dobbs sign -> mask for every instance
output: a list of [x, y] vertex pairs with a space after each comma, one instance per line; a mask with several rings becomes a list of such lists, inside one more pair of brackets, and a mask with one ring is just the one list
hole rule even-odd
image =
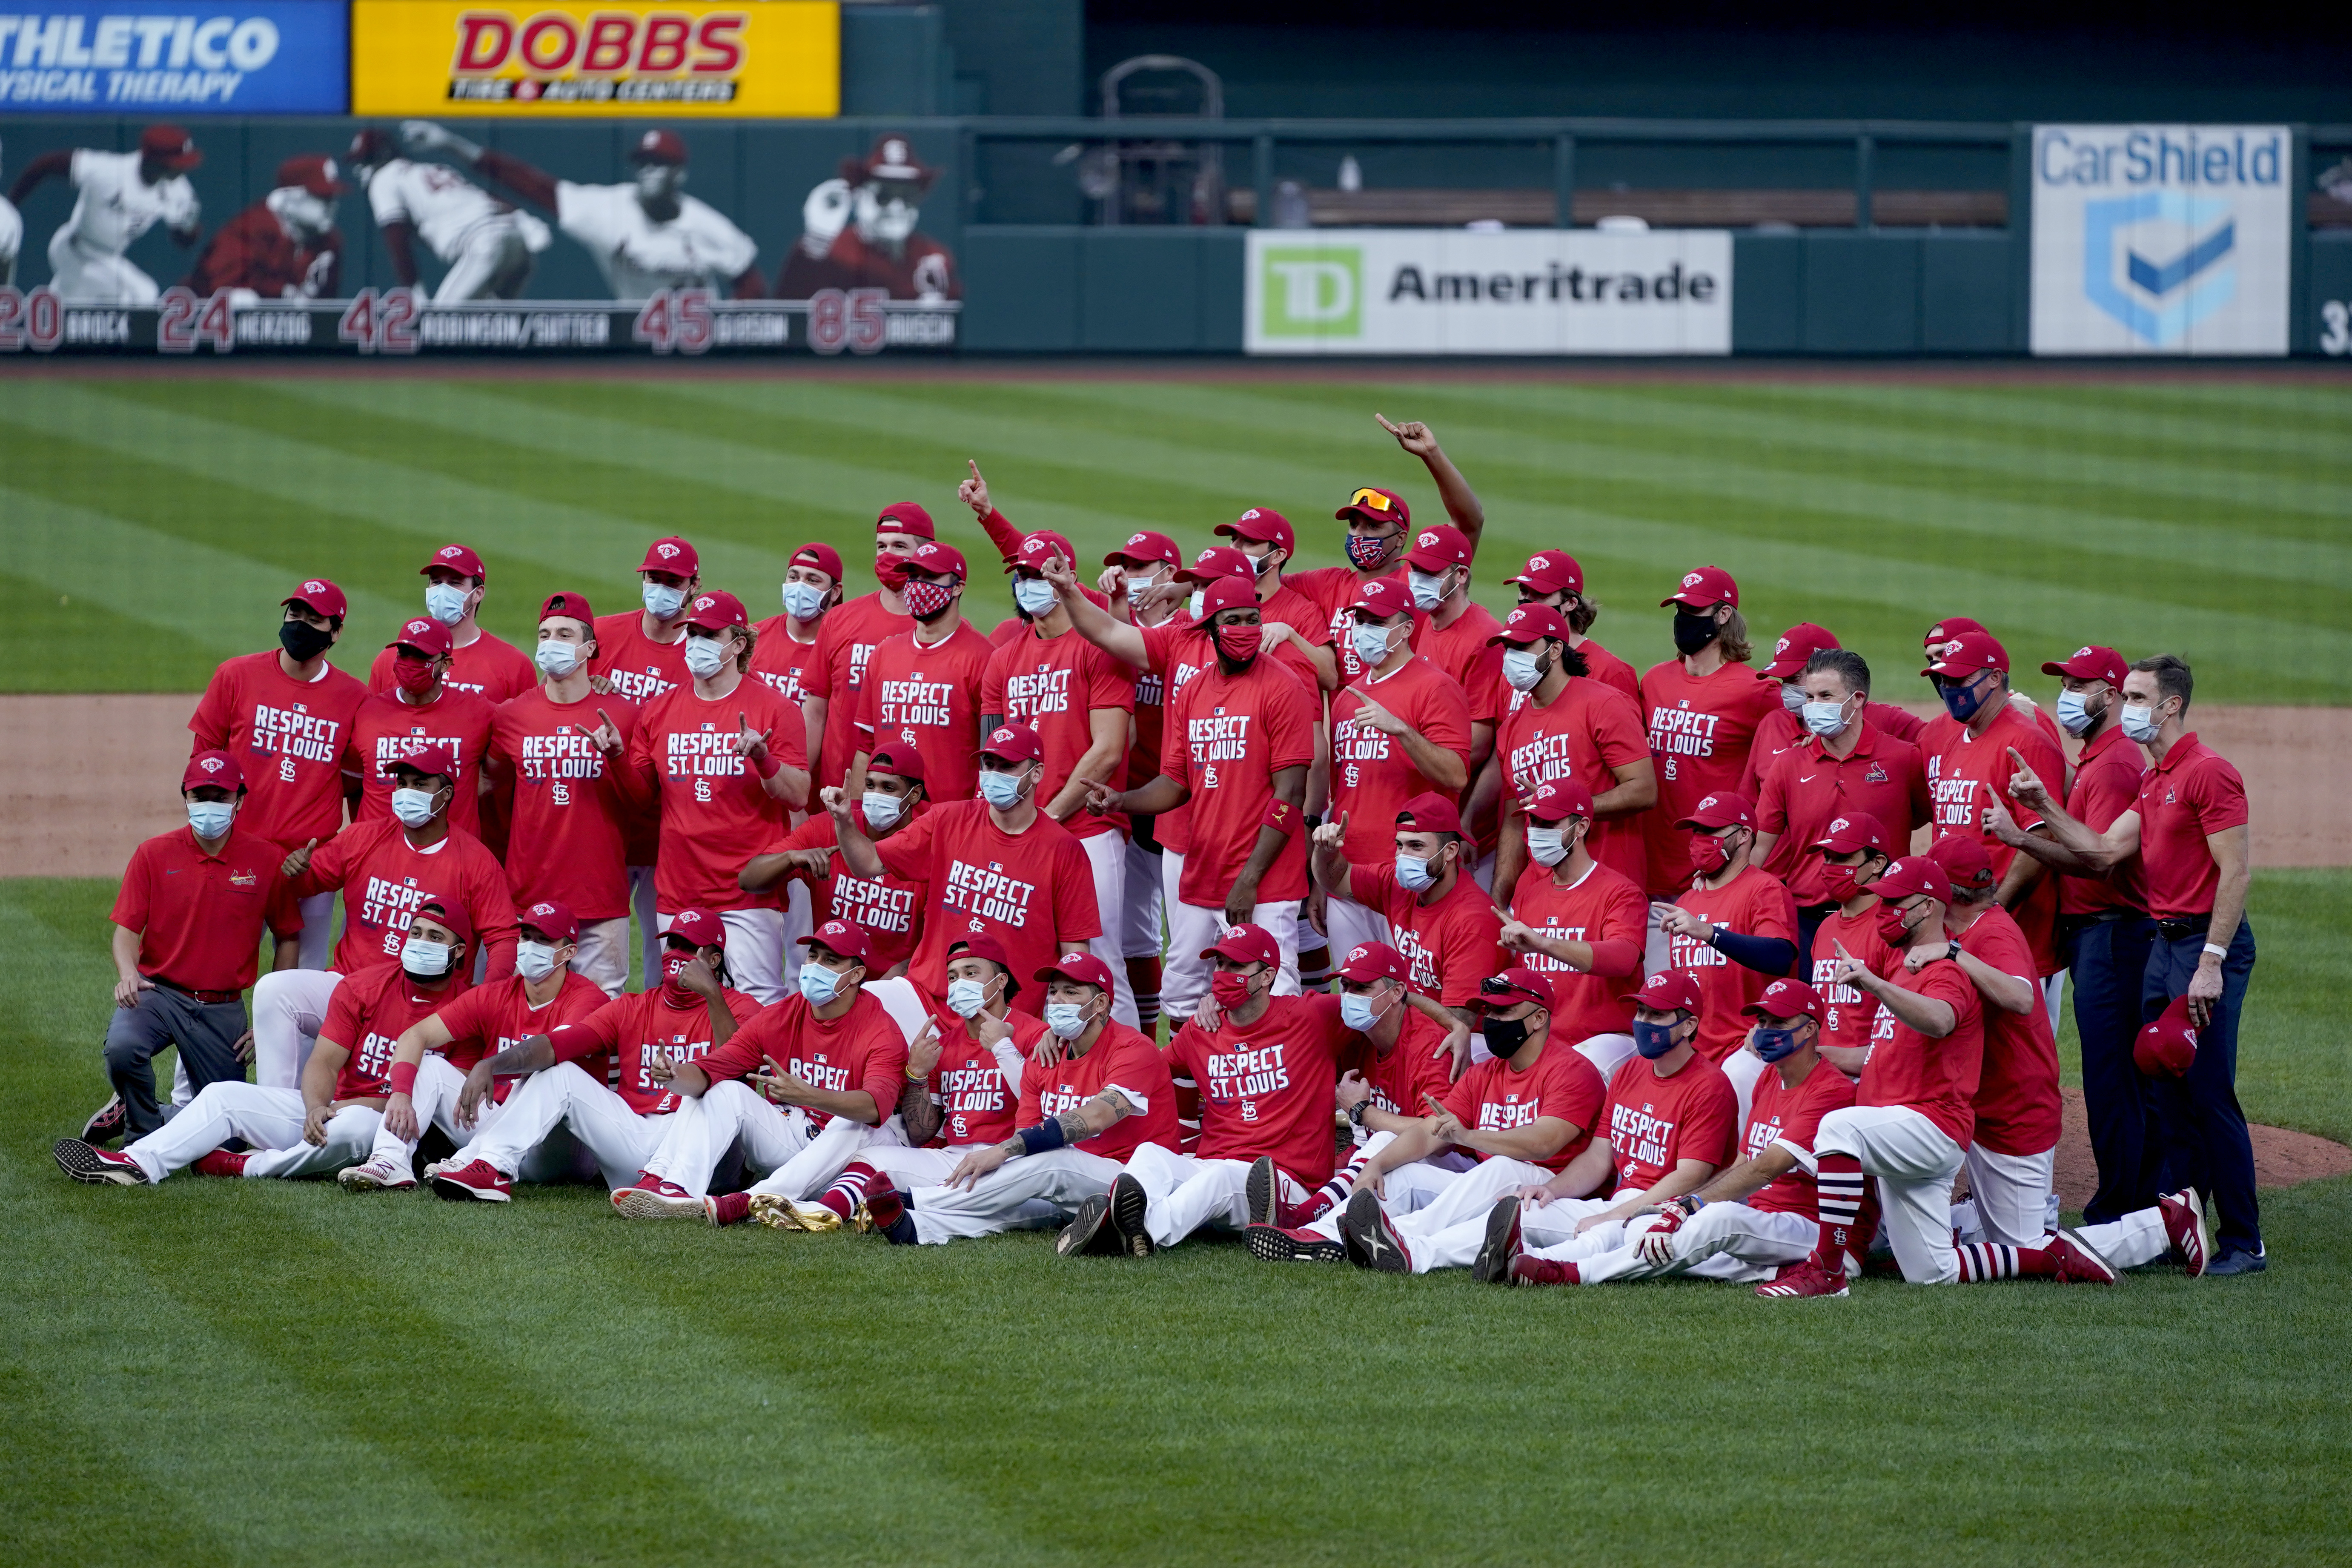
[[596, 116], [831, 117], [839, 110], [839, 11], [836, 0], [763, 0], [755, 4], [629, 4], [465, 5], [435, 0], [354, 0], [352, 11], [352, 110], [356, 115]]
[[1472, 231], [1380, 229], [1297, 231], [1254, 229], [1247, 234], [1245, 349], [1255, 354], [1727, 354], [1730, 348], [1731, 246], [1727, 232], [1695, 230], [1610, 235], [1590, 230]]

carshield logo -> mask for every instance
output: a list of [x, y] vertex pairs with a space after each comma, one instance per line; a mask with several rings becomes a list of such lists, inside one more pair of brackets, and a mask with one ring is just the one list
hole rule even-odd
[[2228, 201], [2172, 191], [2155, 191], [2084, 203], [2084, 288], [2090, 301], [2148, 344], [2161, 346], [2177, 343], [2196, 325], [2230, 302], [2236, 291], [2236, 225]]
[[1362, 292], [1362, 252], [1354, 246], [1268, 247], [1262, 255], [1261, 296], [1263, 302], [1261, 330], [1269, 338], [1353, 338], [1361, 334]]

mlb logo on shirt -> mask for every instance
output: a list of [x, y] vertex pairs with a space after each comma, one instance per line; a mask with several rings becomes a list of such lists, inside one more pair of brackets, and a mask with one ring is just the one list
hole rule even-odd
[[1686, 698], [1679, 700], [1677, 705], [1680, 710], [1688, 710], [1690, 706], [1690, 702]]
[[993, 872], [1001, 872], [1003, 869], [1002, 862], [991, 862], [989, 869]]
[[305, 703], [298, 701], [292, 704], [293, 711], [307, 714], [308, 709]]
[[715, 724], [709, 722], [706, 722], [700, 725], [701, 731], [705, 732], [713, 732], [715, 730]]
[[412, 737], [421, 737], [425, 735], [425, 731], [422, 726], [412, 726], [411, 731]]
[[1218, 706], [1213, 710], [1213, 716], [1223, 716], [1226, 710], [1222, 706]]
[[417, 885], [416, 879], [413, 877], [404, 878], [404, 885], [409, 888], [415, 888]]

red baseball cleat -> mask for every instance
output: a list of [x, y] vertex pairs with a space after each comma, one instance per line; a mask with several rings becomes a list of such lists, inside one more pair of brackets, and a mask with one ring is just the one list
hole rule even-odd
[[704, 1200], [675, 1184], [640, 1172], [635, 1184], [611, 1192], [611, 1202], [623, 1216], [640, 1219], [707, 1218]]
[[79, 1139], [63, 1139], [55, 1144], [52, 1153], [61, 1170], [74, 1180], [91, 1184], [148, 1185], [146, 1173], [137, 1162], [126, 1154], [97, 1147]]
[[1520, 1257], [1522, 1241], [1520, 1200], [1515, 1194], [1498, 1200], [1489, 1211], [1485, 1238], [1472, 1266], [1473, 1282], [1503, 1285], [1512, 1282], [1514, 1261]]
[[1347, 1255], [1344, 1246], [1310, 1230], [1252, 1224], [1244, 1232], [1253, 1255], [1263, 1261], [1343, 1262]]
[[2045, 1250], [2055, 1257], [2057, 1263], [2056, 1280], [2061, 1283], [2087, 1283], [2111, 1285], [2117, 1281], [2117, 1271], [2075, 1232], [2062, 1230], [2045, 1244]]
[[2180, 1262], [2187, 1277], [2201, 1278], [2210, 1253], [2210, 1240], [2200, 1193], [2192, 1187], [2159, 1196], [2158, 1205], [2176, 1258]]
[[1552, 1286], [1581, 1284], [1580, 1273], [1575, 1263], [1551, 1260], [1519, 1254], [1514, 1256], [1501, 1282], [1516, 1286]]
[[704, 1198], [703, 1202], [706, 1217], [713, 1226], [723, 1226], [741, 1223], [751, 1216], [751, 1195], [747, 1191]]
[[222, 1150], [215, 1150], [198, 1159], [192, 1167], [197, 1173], [210, 1177], [241, 1178], [250, 1152], [232, 1152]]
[[1824, 1268], [1816, 1257], [1785, 1269], [1772, 1281], [1758, 1286], [1756, 1292], [1759, 1297], [1779, 1298], [1818, 1297], [1846, 1297], [1849, 1293], [1847, 1279], [1843, 1270], [1832, 1272]]
[[485, 1160], [478, 1159], [457, 1168], [438, 1171], [431, 1178], [432, 1188], [437, 1196], [452, 1201], [509, 1202], [511, 1198], [513, 1180]]

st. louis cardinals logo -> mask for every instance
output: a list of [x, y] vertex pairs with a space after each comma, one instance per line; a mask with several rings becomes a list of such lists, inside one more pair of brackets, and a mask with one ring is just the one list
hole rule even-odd
[[431, 632], [439, 625], [436, 622], [419, 619], [407, 622], [404, 628], [404, 636], [409, 637], [430, 636]]
[[665, 542], [655, 545], [654, 552], [656, 555], [665, 560], [675, 559], [680, 552], [679, 547], [671, 543]]
[[226, 764], [223, 759], [215, 757], [206, 757], [198, 765], [208, 773], [217, 773]]
[[320, 595], [325, 592], [327, 586], [323, 582], [317, 580], [309, 580], [304, 583], [303, 589], [305, 594], [313, 595]]
[[[461, 556], [464, 552], [461, 547], [455, 545], [444, 546], [436, 554], [438, 558], [446, 561], [455, 560]], [[331, 160], [328, 165], [329, 178], [332, 177], [332, 164]]]
[[533, 905], [527, 910], [527, 919], [535, 923], [542, 919], [555, 915], [557, 910], [553, 904], [543, 901]]
[[1838, 817], [1832, 822], [1829, 831], [1829, 836], [1835, 836], [1843, 834], [1849, 826], [1849, 819], [1844, 817]]
[[717, 602], [714, 596], [709, 595], [703, 595], [696, 599], [693, 607], [698, 614], [715, 607]]
[[1130, 546], [1138, 545], [1146, 542], [1146, 533], [1139, 531], [1130, 535], [1126, 542]]
[[1703, 580], [1702, 574], [1696, 571], [1685, 574], [1680, 585], [1685, 589], [1698, 585]]
[[1784, 635], [1777, 642], [1775, 647], [1776, 656], [1786, 653], [1791, 643], [1791, 638]]

